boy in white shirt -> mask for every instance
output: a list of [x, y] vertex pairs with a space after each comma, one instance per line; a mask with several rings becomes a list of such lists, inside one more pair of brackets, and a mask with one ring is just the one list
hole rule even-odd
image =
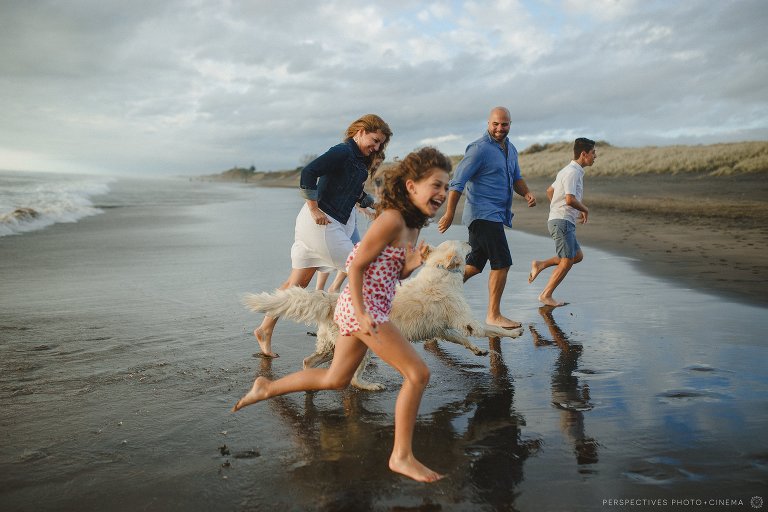
[[577, 138], [574, 143], [574, 159], [558, 173], [554, 182], [547, 190], [547, 195], [550, 200], [550, 213], [548, 223], [548, 228], [556, 246], [556, 256], [543, 261], [532, 260], [528, 282], [532, 283], [541, 271], [552, 266], [556, 266], [546, 286], [538, 298], [543, 304], [554, 307], [562, 306], [567, 303], [555, 300], [552, 295], [555, 289], [563, 280], [573, 265], [583, 260], [583, 254], [575, 235], [577, 222], [584, 224], [588, 221], [588, 208], [582, 203], [584, 168], [593, 165], [596, 158], [595, 142], [586, 138]]

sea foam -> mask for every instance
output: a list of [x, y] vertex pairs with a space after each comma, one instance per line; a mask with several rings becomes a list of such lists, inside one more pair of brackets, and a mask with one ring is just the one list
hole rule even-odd
[[108, 193], [110, 177], [62, 175], [42, 173], [2, 172], [0, 176], [0, 237], [42, 229], [56, 223], [75, 222], [85, 217], [102, 213], [101, 209], [94, 207], [91, 197]]

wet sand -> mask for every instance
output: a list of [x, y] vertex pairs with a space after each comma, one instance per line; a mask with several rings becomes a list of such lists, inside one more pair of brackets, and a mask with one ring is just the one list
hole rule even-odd
[[[479, 357], [448, 343], [413, 345], [432, 371], [415, 430], [415, 453], [448, 478], [433, 485], [418, 484], [389, 471], [386, 463], [392, 443], [392, 413], [401, 378], [385, 364], [375, 359], [366, 378], [386, 385], [379, 394], [355, 391], [297, 393], [231, 413], [229, 409], [259, 375], [278, 377], [297, 370], [315, 346], [306, 326], [284, 321], [277, 325], [274, 348], [282, 357], [270, 361], [251, 356], [258, 348], [250, 332], [261, 319], [240, 305], [243, 293], [275, 289], [287, 275], [293, 222], [302, 202], [295, 190], [171, 183], [129, 187], [116, 183], [114, 193], [123, 200], [101, 201], [107, 213], [0, 241], [0, 510], [45, 510], [125, 510], [426, 510], [622, 510], [605, 502], [612, 499], [666, 500], [665, 510], [692, 510], [672, 500], [742, 500], [747, 510], [768, 479], [768, 454], [762, 441], [767, 419], [768, 382], [765, 310], [642, 273], [629, 258], [588, 245], [588, 257], [574, 269], [558, 292], [572, 304], [559, 309], [538, 308], [537, 287], [526, 284], [529, 260], [551, 250], [551, 240], [516, 230], [507, 232], [515, 260], [504, 297], [503, 311], [526, 326], [523, 337], [489, 342], [490, 356]], [[469, 304], [481, 317], [487, 300], [487, 275], [472, 278], [464, 288]], [[427, 242], [466, 238], [466, 228], [457, 225], [441, 236], [432, 225], [422, 232]]]

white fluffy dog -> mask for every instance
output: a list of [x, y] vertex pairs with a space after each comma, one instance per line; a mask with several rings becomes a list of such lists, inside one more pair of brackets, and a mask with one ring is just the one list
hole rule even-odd
[[[430, 247], [428, 256], [423, 266], [414, 277], [399, 284], [393, 300], [390, 319], [407, 340], [414, 341], [438, 338], [462, 345], [477, 355], [484, 355], [488, 353], [472, 343], [467, 337], [519, 337], [523, 329], [507, 329], [486, 324], [475, 319], [462, 292], [465, 258], [469, 250], [469, 245], [459, 241], [446, 241], [434, 248]], [[311, 292], [297, 286], [271, 293], [249, 294], [242, 300], [249, 309], [275, 317], [283, 317], [310, 325], [317, 324], [317, 333], [316, 352], [303, 360], [304, 368], [315, 367], [332, 359], [334, 346], [339, 330], [333, 319], [338, 294], [315, 290]], [[384, 389], [382, 385], [363, 380], [362, 373], [368, 360], [367, 356], [358, 367], [351, 384], [361, 389], [372, 390]]]

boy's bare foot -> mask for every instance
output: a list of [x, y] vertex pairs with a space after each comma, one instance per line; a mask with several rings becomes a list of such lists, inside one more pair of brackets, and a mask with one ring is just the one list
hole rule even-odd
[[487, 324], [499, 327], [506, 329], [516, 329], [522, 327], [522, 323], [514, 321], [507, 318], [502, 315], [498, 315], [500, 316], [494, 318], [486, 317], [486, 322]]
[[537, 260], [532, 260], [531, 265], [531, 270], [528, 277], [528, 283], [531, 284], [542, 270], [542, 268], [540, 268], [539, 263]]
[[431, 483], [440, 480], [446, 476], [434, 471], [425, 466], [412, 455], [404, 459], [396, 459], [393, 454], [389, 461], [389, 467], [392, 471], [413, 479], [420, 482]]
[[271, 351], [271, 332], [268, 334], [263, 331], [260, 326], [253, 331], [253, 333], [261, 349], [262, 357], [275, 358], [280, 356], [278, 354]]
[[563, 306], [567, 304], [566, 302], [561, 302], [556, 300], [552, 297], [545, 297], [542, 295], [538, 296], [538, 300], [547, 306], [556, 307], [558, 307]]
[[251, 388], [235, 405], [231, 410], [231, 412], [236, 412], [247, 406], [258, 402], [267, 398], [266, 388], [270, 381], [264, 377], [259, 376], [255, 380]]

